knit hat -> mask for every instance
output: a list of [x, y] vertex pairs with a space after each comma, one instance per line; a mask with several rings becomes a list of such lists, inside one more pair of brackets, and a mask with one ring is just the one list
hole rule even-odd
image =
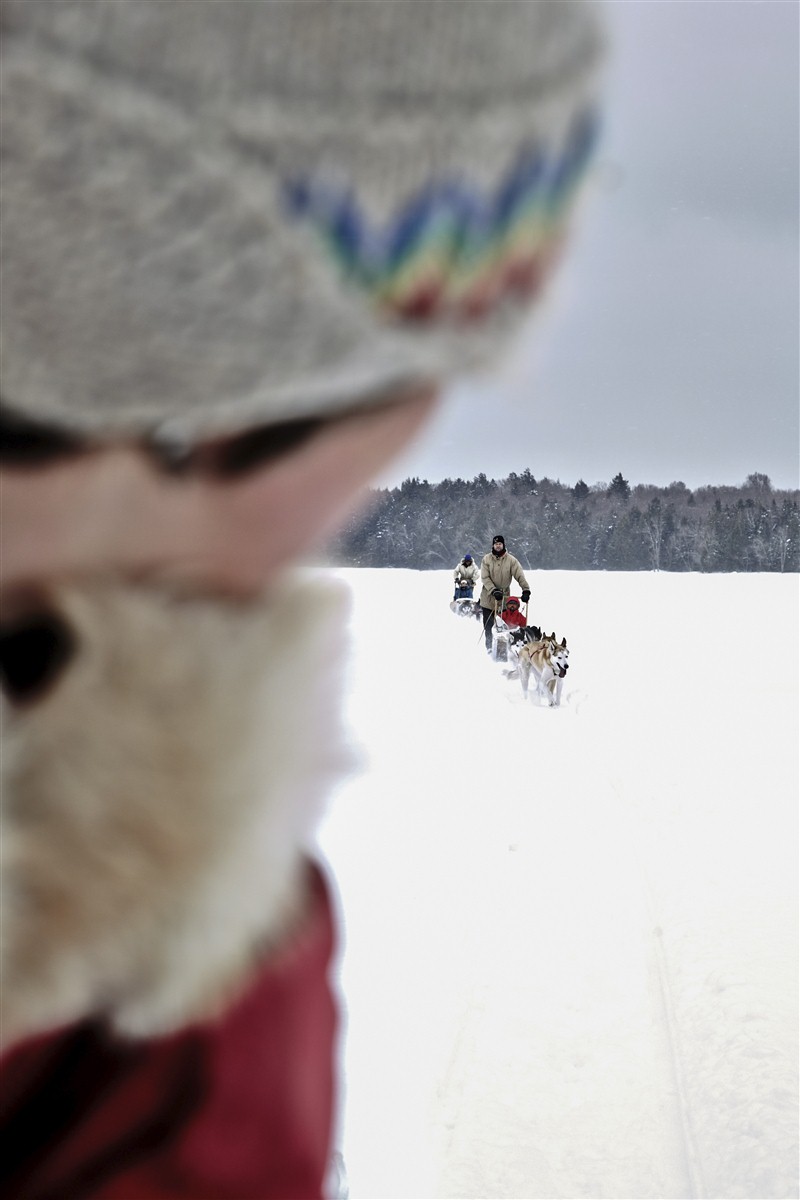
[[316, 0], [231, 4], [226, 0], [3, 0], [4, 56], [2, 64], [3, 226], [2, 310], [3, 397], [12, 412], [79, 433], [194, 437], [347, 410], [416, 388], [492, 356], [538, 293], [560, 250], [573, 200], [595, 137], [600, 36], [596, 11], [584, 0], [539, 3], [430, 0]]
[[502, 544], [505, 549], [505, 540], [503, 535], [494, 535], [492, 540], [492, 544], [498, 542], [502, 543]]

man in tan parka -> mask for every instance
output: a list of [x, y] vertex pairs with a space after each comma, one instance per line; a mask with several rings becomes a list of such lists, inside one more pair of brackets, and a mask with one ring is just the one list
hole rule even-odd
[[491, 552], [483, 557], [481, 565], [482, 590], [480, 599], [487, 652], [492, 652], [492, 628], [494, 624], [496, 604], [502, 604], [503, 599], [509, 595], [511, 580], [516, 579], [522, 590], [522, 602], [528, 603], [531, 593], [527, 580], [518, 559], [507, 552], [504, 537], [500, 535], [494, 535]]

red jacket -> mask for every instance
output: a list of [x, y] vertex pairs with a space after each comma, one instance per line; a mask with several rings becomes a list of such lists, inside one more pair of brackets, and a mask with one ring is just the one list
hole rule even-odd
[[315, 908], [301, 936], [265, 970], [243, 997], [217, 1022], [196, 1026], [169, 1037], [145, 1041], [115, 1040], [100, 1023], [88, 1022], [30, 1041], [8, 1052], [0, 1062], [0, 1135], [4, 1152], [0, 1187], [4, 1200], [174, 1200], [312, 1200], [321, 1196], [329, 1156], [334, 1092], [333, 1057], [337, 1020], [327, 975], [334, 940], [328, 895], [320, 874], [315, 874]]

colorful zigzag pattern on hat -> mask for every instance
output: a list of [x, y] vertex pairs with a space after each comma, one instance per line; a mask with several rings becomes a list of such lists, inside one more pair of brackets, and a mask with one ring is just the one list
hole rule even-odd
[[597, 119], [589, 112], [576, 124], [561, 158], [550, 162], [538, 148], [521, 152], [493, 193], [485, 195], [462, 180], [433, 180], [408, 200], [381, 231], [371, 226], [352, 188], [334, 187], [322, 180], [294, 179], [285, 188], [290, 213], [313, 224], [345, 276], [369, 291], [380, 306], [399, 319], [421, 321], [481, 319], [507, 296], [533, 296], [538, 290], [558, 252], [572, 200], [596, 142]]

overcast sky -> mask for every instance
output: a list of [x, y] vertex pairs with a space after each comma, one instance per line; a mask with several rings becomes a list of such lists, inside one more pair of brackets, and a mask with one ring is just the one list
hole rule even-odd
[[792, 0], [613, 0], [607, 6], [612, 42], [604, 135], [591, 188], [564, 267], [546, 307], [502, 373], [490, 383], [463, 383], [454, 388], [428, 434], [379, 481], [391, 487], [409, 476], [471, 478], [481, 471], [498, 478], [525, 468], [567, 483], [608, 481], [620, 470], [632, 483], [740, 484], [751, 472], [764, 472], [779, 488], [800, 486], [798, 244], [798, 5]]

